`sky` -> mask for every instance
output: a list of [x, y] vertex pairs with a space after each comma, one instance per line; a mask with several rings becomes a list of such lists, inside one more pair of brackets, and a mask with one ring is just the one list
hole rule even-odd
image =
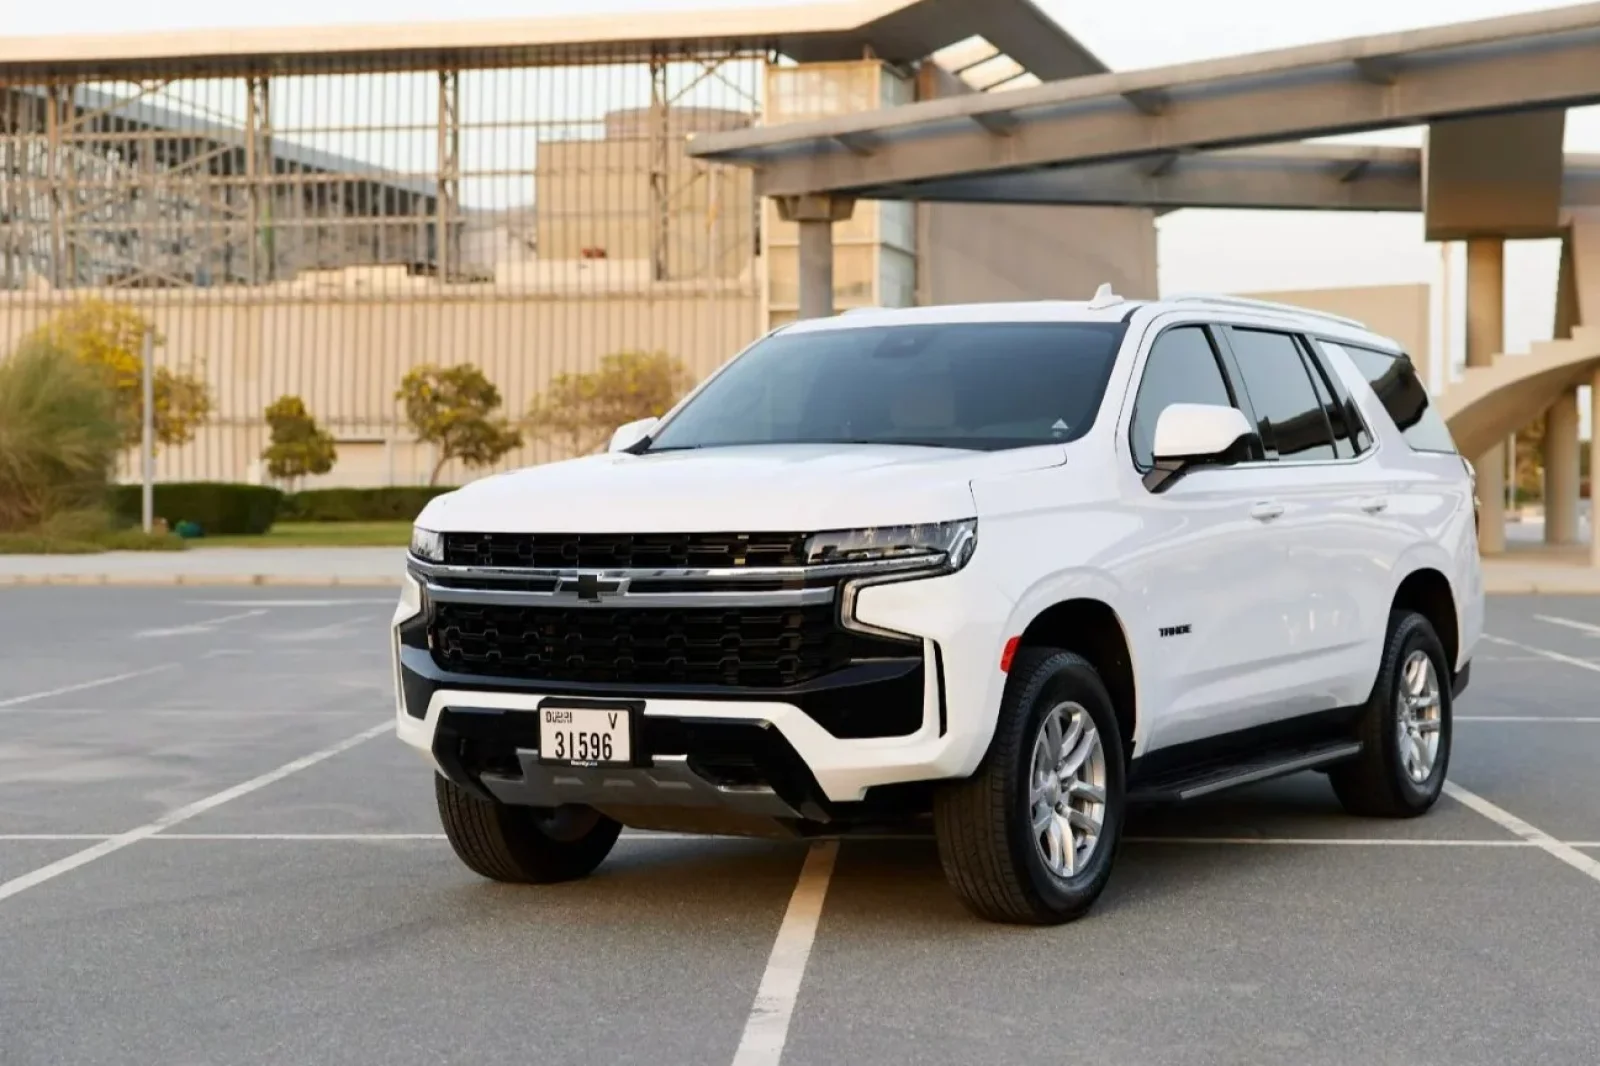
[[[1286, 289], [1411, 282], [1441, 283], [1441, 248], [1424, 242], [1420, 215], [1370, 215], [1183, 210], [1158, 219], [1161, 290], [1165, 291]], [[1136, 69], [1355, 36], [1520, 13], [1559, 5], [1531, 0], [1340, 0], [1331, 4], [1273, 0], [1035, 0], [1114, 70]], [[0, 0], [7, 35], [147, 32], [177, 29], [437, 21], [705, 9], [743, 5], [726, 0], [452, 0], [447, 6], [433, 0], [275, 0], [269, 4], [223, 4], [213, 0], [77, 0], [62, 4], [30, 4], [20, 0]], [[1555, 241], [1510, 243], [1507, 253], [1507, 349], [1515, 352], [1551, 335], [1556, 264]], [[1569, 113], [1567, 150], [1600, 152], [1600, 108]], [[1336, 139], [1372, 143], [1420, 145], [1421, 130], [1401, 130]], [[1464, 284], [1464, 257], [1457, 248], [1448, 288], [1458, 303]], [[1461, 328], [1452, 328], [1454, 361], [1460, 363]]]

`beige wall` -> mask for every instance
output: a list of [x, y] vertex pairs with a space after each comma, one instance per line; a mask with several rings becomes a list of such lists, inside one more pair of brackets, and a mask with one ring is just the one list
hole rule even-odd
[[1019, 299], [1089, 299], [1101, 283], [1109, 282], [1119, 294], [1132, 298], [1156, 296], [1156, 235], [1151, 211], [1140, 209], [1035, 206], [934, 204], [921, 206], [919, 302], [928, 304]]
[[[396, 285], [373, 292], [347, 291], [339, 299], [281, 288], [163, 294], [117, 292], [75, 293], [125, 301], [139, 308], [167, 339], [157, 354], [157, 365], [195, 368], [208, 380], [215, 413], [195, 441], [158, 457], [158, 476], [165, 480], [256, 480], [258, 457], [266, 442], [262, 410], [280, 395], [297, 394], [342, 444], [339, 464], [315, 485], [407, 484], [425, 481], [433, 462], [430, 448], [413, 443], [393, 396], [402, 376], [415, 365], [475, 362], [500, 389], [507, 414], [519, 415], [554, 374], [592, 369], [604, 354], [629, 349], [666, 352], [682, 360], [696, 379], [715, 368], [758, 334], [761, 300], [751, 288], [662, 287], [662, 291], [528, 293], [485, 286]], [[10, 350], [18, 338], [70, 302], [66, 294], [0, 294], [0, 354]], [[548, 447], [528, 446], [499, 465], [503, 469], [554, 458]], [[472, 476], [462, 469], [447, 469], [443, 480], [456, 483]]]
[[1429, 285], [1420, 283], [1307, 290], [1286, 290], [1239, 294], [1252, 298], [1275, 301], [1346, 316], [1362, 321], [1373, 331], [1393, 339], [1402, 346], [1411, 357], [1423, 381], [1428, 381], [1433, 355], [1432, 335], [1431, 290]]
[[[1130, 298], [1153, 297], [1157, 294], [1157, 239], [1153, 211], [1145, 208], [1074, 207], [945, 203], [918, 205], [918, 302], [923, 304], [1028, 299], [1089, 299], [1101, 283], [1110, 283], [1117, 292]], [[918, 99], [932, 99], [971, 91], [958, 77], [929, 63], [918, 74]]]

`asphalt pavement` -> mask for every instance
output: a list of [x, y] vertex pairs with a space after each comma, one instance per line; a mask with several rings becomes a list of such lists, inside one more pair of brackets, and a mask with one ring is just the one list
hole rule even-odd
[[[1184, 808], [1136, 816], [1110, 887], [1089, 919], [1059, 929], [1009, 929], [968, 918], [945, 887], [928, 840], [846, 841], [829, 870], [799, 844], [629, 834], [590, 880], [551, 888], [497, 887], [469, 874], [440, 837], [426, 765], [393, 738], [385, 629], [393, 602], [383, 590], [187, 588], [12, 588], [0, 592], [0, 1064], [35, 1064], [765, 1063], [805, 1066], [863, 1063], [1330, 1064], [1583, 1064], [1600, 1053], [1600, 598], [1495, 597], [1471, 688], [1459, 703], [1451, 795], [1425, 818], [1395, 824], [1345, 817], [1319, 774], [1302, 775]], [[815, 931], [796, 916], [821, 897]]]

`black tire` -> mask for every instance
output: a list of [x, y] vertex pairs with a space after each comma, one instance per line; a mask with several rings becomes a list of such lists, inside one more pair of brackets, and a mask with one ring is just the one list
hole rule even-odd
[[621, 824], [588, 808], [564, 808], [557, 811], [511, 806], [484, 799], [436, 773], [436, 799], [441, 821], [454, 852], [467, 867], [487, 879], [508, 883], [545, 884], [574, 880], [588, 875], [606, 859], [621, 832]]
[[[1448, 772], [1453, 732], [1450, 683], [1452, 675], [1442, 644], [1430, 622], [1417, 612], [1396, 610], [1389, 617], [1387, 637], [1376, 682], [1357, 725], [1357, 736], [1364, 748], [1357, 758], [1329, 769], [1328, 779], [1346, 812], [1366, 817], [1407, 818], [1425, 814], [1438, 799]], [[1429, 776], [1419, 784], [1405, 769], [1399, 736], [1399, 696], [1403, 665], [1419, 649], [1432, 661], [1440, 696], [1439, 747]]]
[[[1076, 920], [1089, 910], [1107, 884], [1122, 833], [1125, 807], [1125, 766], [1123, 744], [1110, 696], [1093, 666], [1079, 655], [1051, 648], [1022, 648], [1013, 658], [991, 748], [973, 777], [943, 786], [936, 794], [934, 806], [935, 835], [943, 869], [955, 893], [973, 914], [989, 920], [1013, 924], [1054, 925]], [[1086, 709], [1100, 736], [1105, 759], [1105, 811], [1098, 844], [1075, 875], [1063, 878], [1049, 869], [1034, 842], [1028, 791], [1034, 744], [1047, 711], [1068, 700]]]

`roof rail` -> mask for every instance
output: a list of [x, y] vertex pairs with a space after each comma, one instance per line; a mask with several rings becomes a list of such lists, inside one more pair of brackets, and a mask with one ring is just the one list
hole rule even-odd
[[1272, 312], [1315, 317], [1336, 322], [1369, 332], [1370, 327], [1362, 321], [1334, 313], [1281, 302], [1262, 300], [1244, 297], [1202, 293], [1185, 293], [1162, 298], [1162, 302], [1196, 302]]

